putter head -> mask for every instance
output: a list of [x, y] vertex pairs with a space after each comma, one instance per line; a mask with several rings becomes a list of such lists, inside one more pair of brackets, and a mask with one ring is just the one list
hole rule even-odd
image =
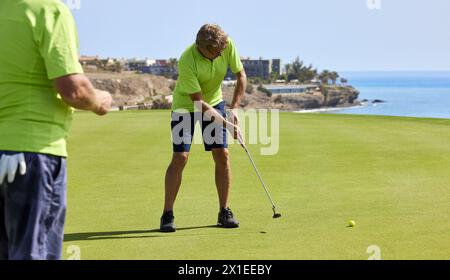
[[273, 216], [274, 219], [282, 217], [281, 216], [281, 214], [277, 213], [276, 212]]

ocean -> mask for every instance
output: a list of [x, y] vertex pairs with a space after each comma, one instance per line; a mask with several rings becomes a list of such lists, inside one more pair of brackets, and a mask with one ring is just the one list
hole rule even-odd
[[[450, 119], [450, 72], [343, 72], [339, 75], [348, 79], [348, 83], [360, 91], [359, 100], [368, 99], [367, 105], [363, 107], [355, 107], [339, 110], [326, 112], [336, 114], [355, 114], [378, 115], [401, 116], [415, 117], [446, 118]], [[385, 101], [386, 102], [373, 104], [371, 101], [376, 99]]]

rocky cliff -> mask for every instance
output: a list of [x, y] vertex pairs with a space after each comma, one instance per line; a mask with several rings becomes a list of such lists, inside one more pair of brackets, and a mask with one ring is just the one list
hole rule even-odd
[[[175, 81], [159, 76], [138, 74], [87, 73], [87, 75], [96, 89], [107, 91], [112, 94], [115, 106], [131, 106], [136, 105], [142, 108], [170, 108], [170, 96], [175, 85]], [[241, 106], [246, 109], [253, 108], [279, 109], [285, 111], [292, 111], [306, 109], [314, 109], [324, 107], [339, 107], [356, 105], [359, 92], [350, 86], [343, 87], [327, 86], [319, 90], [308, 93], [298, 94], [289, 94], [268, 96], [266, 93], [259, 91], [254, 87], [246, 92], [245, 97], [241, 102]], [[234, 90], [234, 86], [223, 86], [222, 88], [225, 102], [229, 105], [232, 99]]]
[[151, 75], [129, 74], [103, 73], [88, 73], [86, 74], [96, 89], [106, 91], [112, 94], [115, 106], [121, 106], [145, 104], [153, 105], [153, 102], [161, 100], [165, 96], [170, 95], [174, 86], [175, 82], [164, 77]]

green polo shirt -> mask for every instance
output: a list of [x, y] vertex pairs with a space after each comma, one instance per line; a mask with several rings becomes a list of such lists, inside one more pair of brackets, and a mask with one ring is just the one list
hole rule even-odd
[[0, 0], [0, 7], [0, 150], [40, 153], [67, 157], [66, 140], [72, 117], [72, 109], [63, 102], [53, 86], [52, 80], [65, 75], [83, 72], [78, 60], [78, 43], [76, 27], [71, 13], [68, 7], [61, 0]]
[[187, 48], [180, 57], [178, 64], [178, 78], [175, 89], [173, 93], [173, 102], [172, 111], [183, 109], [194, 113], [194, 104], [189, 94], [201, 92], [203, 100], [212, 106], [216, 105], [223, 101], [221, 86], [229, 66], [233, 73], [237, 73], [243, 70], [243, 66], [236, 48], [232, 40], [230, 38], [227, 46], [223, 51], [222, 55], [211, 61], [203, 56], [199, 51], [195, 43]]

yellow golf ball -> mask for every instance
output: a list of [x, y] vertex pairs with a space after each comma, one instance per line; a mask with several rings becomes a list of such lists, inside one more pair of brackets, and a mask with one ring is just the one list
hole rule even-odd
[[354, 227], [356, 224], [354, 220], [350, 220], [349, 223], [348, 221], [349, 227]]

